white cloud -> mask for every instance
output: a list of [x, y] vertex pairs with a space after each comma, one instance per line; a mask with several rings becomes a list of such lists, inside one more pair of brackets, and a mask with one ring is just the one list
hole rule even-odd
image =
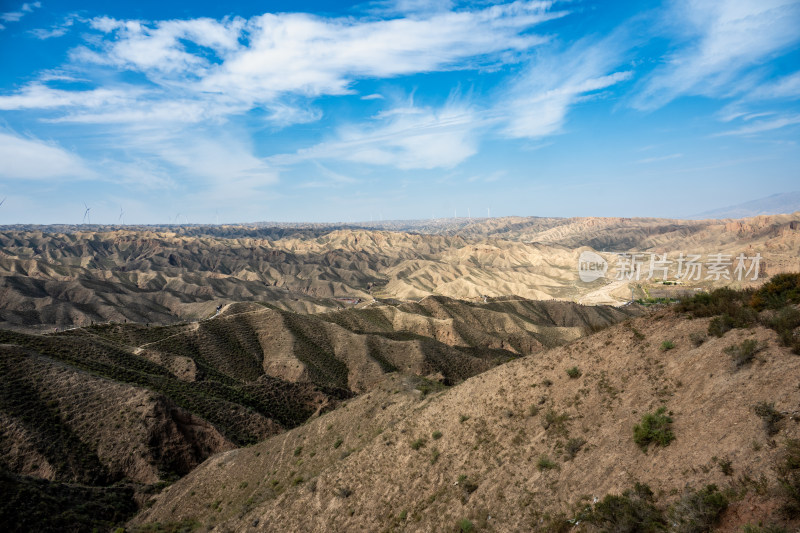
[[146, 91], [130, 88], [124, 90], [102, 88], [86, 91], [72, 91], [53, 89], [41, 83], [35, 82], [27, 85], [17, 93], [5, 96], [0, 96], [0, 110], [37, 109], [46, 109], [64, 107], [81, 107], [94, 108], [106, 106], [118, 107], [133, 104], [137, 98]]
[[637, 163], [642, 164], [648, 164], [656, 162], [660, 162], [668, 160], [677, 159], [683, 157], [683, 153], [676, 153], [668, 155], [648, 158], [638, 160]]
[[[88, 37], [85, 44], [70, 51], [73, 69], [83, 69], [88, 64], [102, 67], [98, 80], [107, 80], [109, 71], [132, 70], [144, 73], [152, 83], [145, 92], [124, 94], [100, 81], [100, 88], [92, 91], [57, 91], [35, 82], [12, 94], [0, 95], [0, 109], [66, 109], [66, 113], [54, 121], [87, 123], [146, 122], [162, 116], [182, 122], [224, 118], [258, 108], [266, 110], [267, 119], [278, 126], [319, 120], [321, 113], [309, 105], [308, 100], [324, 95], [352, 94], [352, 85], [361, 78], [389, 78], [426, 72], [479, 67], [516, 60], [530, 49], [548, 40], [529, 31], [539, 23], [564, 16], [566, 11], [552, 11], [550, 2], [522, 1], [478, 9], [457, 11], [428, 10], [406, 18], [324, 18], [306, 14], [267, 14], [246, 20], [240, 18], [145, 21], [98, 17], [88, 21], [90, 27], [103, 34]], [[59, 35], [60, 28], [34, 31], [41, 39]], [[123, 103], [112, 98], [131, 97]], [[382, 98], [378, 95], [366, 95], [365, 99]], [[109, 98], [104, 105], [97, 99]]]
[[800, 124], [800, 115], [790, 115], [775, 118], [770, 120], [761, 120], [753, 122], [736, 129], [719, 133], [714, 136], [747, 135], [752, 135], [766, 132], [798, 124]]
[[30, 31], [31, 34], [40, 39], [43, 40], [60, 37], [66, 34], [74, 24], [77, 18], [75, 15], [69, 15], [62, 22], [53, 26], [49, 29], [35, 29]]
[[235, 93], [245, 100], [256, 102], [273, 99], [286, 92], [309, 96], [350, 94], [353, 81], [359, 78], [387, 78], [416, 73], [471, 67], [501, 52], [526, 50], [545, 41], [543, 37], [523, 33], [536, 24], [564, 15], [546, 11], [547, 5], [539, 2], [521, 2], [477, 11], [437, 13], [424, 17], [384, 20], [326, 19], [304, 14], [266, 14], [248, 21], [249, 46], [233, 54], [198, 84], [203, 90], [227, 94]]
[[35, 180], [62, 179], [88, 179], [97, 177], [94, 171], [90, 170], [80, 157], [54, 144], [35, 139], [21, 137], [17, 135], [0, 131], [0, 161], [4, 161], [0, 168], [0, 177], [10, 179]]
[[609, 87], [631, 78], [633, 72], [627, 71], [612, 72], [621, 62], [621, 53], [614, 39], [598, 42], [579, 42], [565, 52], [539, 56], [533, 60], [529, 66], [507, 92], [494, 111], [507, 123], [503, 129], [506, 135], [513, 138], [536, 138], [554, 134], [562, 130], [569, 108], [592, 93]]
[[[38, 2], [27, 3], [23, 3], [19, 11], [9, 12], [0, 13], [0, 20], [7, 22], [17, 22], [21, 20], [26, 14], [31, 13], [35, 9], [41, 7], [41, 3], [37, 1]], [[0, 25], [0, 30], [4, 29], [4, 26]]]
[[656, 68], [646, 79], [633, 103], [634, 107], [641, 109], [656, 109], [683, 95], [728, 96], [745, 93], [762, 82], [763, 74], [751, 70], [800, 41], [800, 4], [795, 0], [723, 0], [712, 2], [701, 2], [690, 0], [676, 0], [666, 14], [671, 30], [679, 44], [662, 65]]
[[412, 106], [397, 107], [376, 117], [371, 123], [340, 128], [335, 139], [298, 152], [294, 155], [277, 156], [271, 159], [278, 164], [289, 164], [304, 160], [335, 159], [381, 166], [391, 166], [402, 169], [425, 169], [454, 167], [477, 152], [477, 137], [474, 130], [483, 124], [474, 111], [464, 104], [452, 102], [440, 109], [424, 108]]

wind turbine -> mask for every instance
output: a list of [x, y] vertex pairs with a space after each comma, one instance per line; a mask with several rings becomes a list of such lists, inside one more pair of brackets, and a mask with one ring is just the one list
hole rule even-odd
[[491, 208], [487, 207], [487, 218], [491, 218], [490, 215], [490, 209]]
[[6, 197], [5, 196], [2, 200], [1, 202], [0, 200], [0, 206], [2, 206], [6, 200], [8, 198]]
[[91, 224], [89, 213], [91, 208], [84, 202], [85, 210], [82, 223], [86, 223], [88, 221], [89, 224]]
[[120, 208], [120, 214], [118, 220], [118, 222], [121, 221], [123, 226], [125, 225], [124, 218], [124, 212], [122, 208]]
[[175, 223], [178, 225], [180, 225], [180, 219], [179, 221], [180, 213], [177, 213], [175, 219]]

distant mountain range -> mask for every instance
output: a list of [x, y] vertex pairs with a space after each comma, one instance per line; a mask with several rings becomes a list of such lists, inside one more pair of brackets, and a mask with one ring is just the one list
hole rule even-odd
[[800, 190], [795, 192], [781, 193], [776, 194], [763, 198], [754, 200], [740, 204], [721, 208], [701, 213], [688, 217], [691, 219], [703, 219], [712, 218], [716, 219], [731, 218], [743, 218], [761, 215], [790, 214], [800, 210]]

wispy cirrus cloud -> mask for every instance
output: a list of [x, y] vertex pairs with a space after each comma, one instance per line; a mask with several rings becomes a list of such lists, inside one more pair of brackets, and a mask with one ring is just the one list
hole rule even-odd
[[750, 119], [746, 124], [734, 129], [725, 131], [715, 134], [715, 136], [742, 136], [759, 134], [795, 125], [800, 124], [800, 114], [788, 114], [788, 115], [772, 118], [768, 120], [756, 120]]
[[416, 106], [412, 102], [394, 107], [364, 123], [347, 125], [339, 128], [332, 139], [301, 150], [294, 154], [283, 154], [269, 159], [277, 165], [285, 165], [307, 160], [334, 159], [380, 166], [390, 166], [401, 169], [425, 169], [453, 167], [476, 153], [478, 140], [475, 131], [480, 125], [481, 120], [467, 104], [453, 100], [440, 108]]
[[54, 143], [33, 138], [20, 136], [11, 132], [0, 131], [0, 161], [4, 161], [0, 168], [0, 178], [16, 180], [84, 179], [96, 178], [97, 174], [78, 156]]
[[598, 41], [586, 39], [562, 50], [554, 49], [536, 54], [519, 67], [520, 73], [512, 83], [504, 86], [486, 102], [471, 102], [469, 98], [452, 97], [440, 107], [415, 105], [412, 98], [407, 102], [395, 102], [385, 111], [359, 124], [351, 124], [338, 128], [333, 138], [306, 149], [272, 158], [276, 164], [287, 164], [305, 160], [336, 159], [378, 166], [390, 166], [402, 169], [452, 168], [477, 153], [481, 140], [489, 135], [520, 139], [536, 139], [561, 133], [569, 110], [576, 104], [599, 96], [602, 91], [631, 78], [632, 71], [618, 69], [624, 63], [625, 47], [617, 36]]
[[664, 16], [664, 27], [675, 43], [673, 50], [664, 58], [664, 62], [645, 77], [632, 103], [634, 107], [644, 110], [656, 109], [681, 96], [696, 95], [715, 97], [735, 97], [757, 89], [766, 79], [767, 73], [760, 69], [761, 65], [775, 56], [787, 51], [800, 40], [800, 4], [795, 0], [723, 0], [712, 2], [700, 2], [689, 0], [672, 1]]
[[663, 156], [659, 156], [641, 159], [636, 161], [636, 163], [641, 164], [648, 164], [666, 161], [680, 158], [684, 157], [682, 153], [675, 153]]

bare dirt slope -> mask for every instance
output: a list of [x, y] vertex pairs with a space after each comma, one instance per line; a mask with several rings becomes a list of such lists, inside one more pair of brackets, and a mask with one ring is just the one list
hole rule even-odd
[[[430, 224], [389, 224], [382, 230], [325, 226], [303, 228], [277, 227], [175, 227], [126, 229], [106, 227], [56, 228], [5, 228], [0, 233], [0, 325], [7, 328], [60, 327], [110, 321], [167, 323], [211, 317], [218, 305], [243, 301], [264, 302], [282, 309], [306, 313], [322, 312], [353, 305], [338, 298], [361, 299], [361, 306], [375, 298], [415, 300], [431, 295], [476, 299], [514, 295], [532, 299], [561, 299], [577, 301], [584, 295], [600, 290], [604, 282], [579, 283], [576, 269], [579, 251], [595, 249], [614, 264], [614, 252], [762, 254], [762, 276], [800, 269], [800, 213], [733, 220], [686, 221], [659, 219], [593, 218], [501, 218]], [[612, 294], [607, 290], [599, 303], [623, 302], [629, 293], [627, 286]], [[705, 288], [714, 284], [703, 281], [694, 285]]]
[[[707, 336], [710, 318], [690, 319], [670, 311], [657, 311], [563, 346], [507, 363], [440, 393], [422, 395], [399, 376], [391, 376], [370, 392], [305, 425], [248, 448], [216, 455], [156, 498], [153, 506], [136, 517], [134, 524], [187, 521], [218, 531], [455, 531], [468, 526], [488, 531], [568, 530], [576, 524], [564, 522], [609, 493], [618, 494], [640, 482], [650, 485], [660, 509], [682, 499], [689, 501], [704, 486], [713, 482], [730, 502], [716, 526], [720, 531], [737, 531], [745, 523], [784, 521], [774, 467], [784, 453], [787, 440], [800, 438], [800, 358], [782, 345], [774, 331], [758, 327], [731, 330], [720, 338]], [[633, 429], [644, 413], [652, 412], [664, 405], [672, 417], [675, 440], [663, 449], [651, 444], [644, 452], [633, 440]], [[753, 339], [762, 347], [752, 363], [737, 368], [726, 348]], [[753, 407], [762, 402], [775, 407], [774, 433], [768, 432]], [[688, 503], [674, 512], [672, 527], [686, 516]], [[575, 530], [593, 530], [589, 523], [580, 523]], [[566, 370], [577, 367], [571, 378]]]
[[[81, 497], [107, 499], [112, 503], [100, 513], [97, 524], [111, 525], [135, 501], [186, 474], [213, 454], [250, 444], [298, 426], [379, 385], [388, 374], [399, 374], [418, 393], [427, 393], [464, 380], [514, 358], [566, 342], [639, 313], [640, 309], [590, 308], [567, 302], [537, 302], [519, 299], [474, 303], [433, 296], [414, 304], [377, 305], [322, 314], [304, 315], [251, 303], [227, 305], [217, 317], [201, 322], [159, 327], [136, 324], [106, 324], [42, 335], [0, 330], [0, 465], [7, 494], [41, 503], [46, 494], [56, 494], [54, 508], [43, 507], [43, 521], [35, 527], [54, 526], [48, 514], [88, 508]], [[85, 485], [86, 491], [72, 491], [70, 483]]]

